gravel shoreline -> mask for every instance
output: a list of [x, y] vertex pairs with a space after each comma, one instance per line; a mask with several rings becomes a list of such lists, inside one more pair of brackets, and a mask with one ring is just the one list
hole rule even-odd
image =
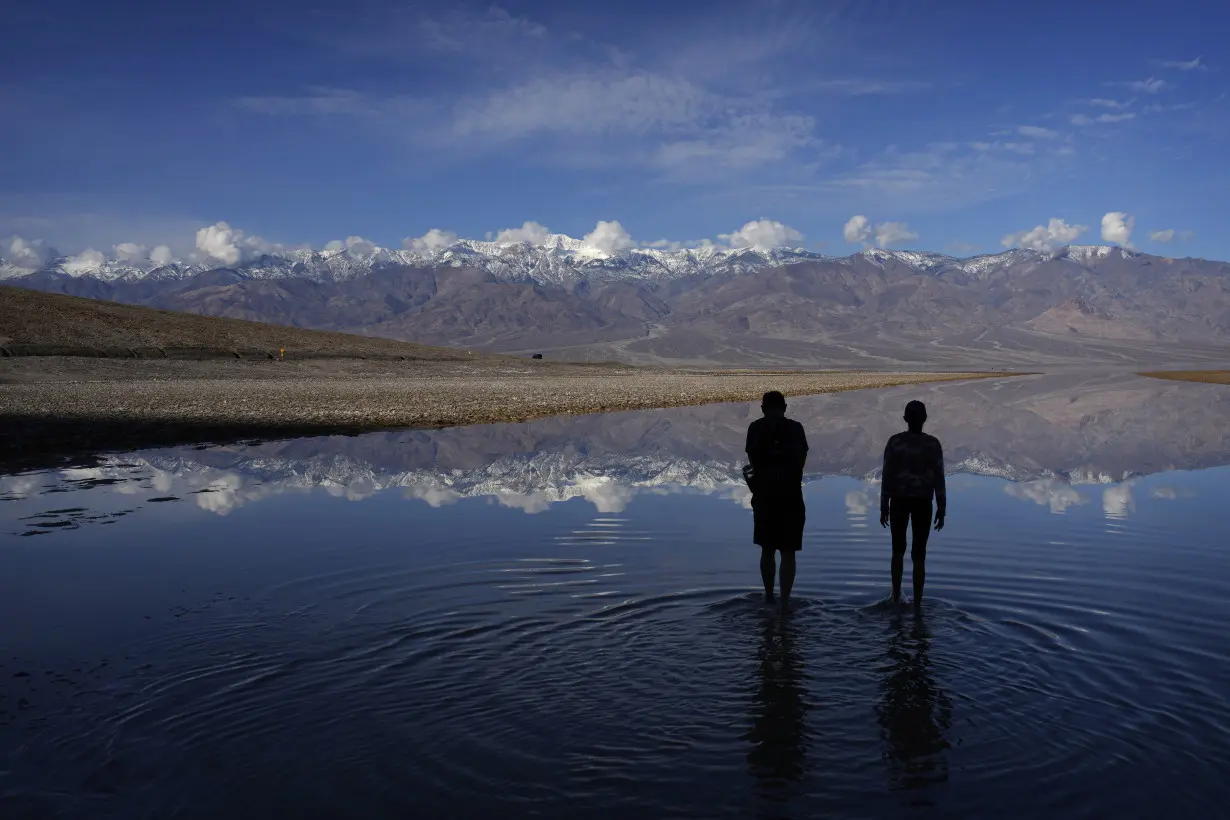
[[349, 434], [397, 428], [429, 428], [471, 424], [520, 421], [543, 416], [671, 407], [709, 403], [756, 401], [766, 390], [777, 389], [789, 396], [1003, 375], [999, 373], [884, 373], [780, 371], [693, 371], [534, 363], [448, 362], [381, 363], [360, 361], [279, 363], [173, 362], [8, 359], [0, 371], [0, 468], [47, 462], [73, 455], [153, 446], [309, 435]]

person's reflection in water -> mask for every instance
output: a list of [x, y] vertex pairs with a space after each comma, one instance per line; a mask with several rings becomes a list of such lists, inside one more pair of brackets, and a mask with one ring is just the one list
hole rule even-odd
[[762, 639], [757, 655], [756, 686], [751, 705], [752, 724], [747, 735], [751, 745], [747, 755], [749, 770], [756, 782], [758, 796], [774, 804], [784, 803], [797, 794], [808, 768], [807, 761], [805, 718], [808, 708], [804, 687], [804, 665], [796, 647], [793, 623], [772, 618], [765, 623]]
[[884, 758], [887, 764], [890, 790], [922, 789], [948, 780], [947, 750], [951, 747], [948, 738], [952, 716], [952, 701], [935, 682], [929, 653], [931, 636], [924, 622], [914, 621], [910, 626], [895, 623], [888, 643], [885, 672], [877, 714], [885, 747]]

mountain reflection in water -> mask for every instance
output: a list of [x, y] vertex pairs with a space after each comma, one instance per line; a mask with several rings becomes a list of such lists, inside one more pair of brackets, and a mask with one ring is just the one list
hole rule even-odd
[[[829, 817], [984, 817], [989, 804], [999, 817], [1220, 816], [1230, 761], [1230, 664], [1224, 648], [1230, 596], [1221, 522], [1207, 510], [1230, 486], [1230, 389], [1132, 377], [1061, 374], [789, 399], [812, 444], [804, 492], [809, 511], [790, 616], [763, 607], [740, 466], [751, 404], [549, 419], [517, 424], [150, 451], [106, 457], [92, 466], [0, 476], [0, 621], [16, 626], [0, 638], [0, 814], [6, 817], [126, 818], [133, 817]], [[890, 544], [877, 523], [879, 457], [909, 398], [925, 400], [949, 462], [949, 521], [929, 546], [927, 599], [920, 621], [888, 604]]]

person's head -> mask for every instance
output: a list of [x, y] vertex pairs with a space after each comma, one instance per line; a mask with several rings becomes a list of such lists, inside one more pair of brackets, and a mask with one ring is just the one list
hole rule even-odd
[[908, 426], [912, 430], [921, 430], [927, 419], [927, 413], [925, 405], [921, 401], [913, 400], [907, 403], [904, 414], [904, 419]]
[[762, 411], [766, 416], [777, 415], [784, 415], [786, 408], [786, 403], [785, 398], [781, 392], [777, 391], [769, 391], [763, 395], [761, 407]]

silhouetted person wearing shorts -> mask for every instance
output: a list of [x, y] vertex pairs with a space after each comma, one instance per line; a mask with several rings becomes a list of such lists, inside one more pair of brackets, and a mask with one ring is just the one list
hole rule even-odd
[[801, 483], [808, 447], [803, 427], [799, 422], [785, 417], [786, 404], [784, 396], [778, 390], [764, 393], [761, 407], [764, 417], [749, 425], [745, 447], [751, 468], [744, 470], [753, 495], [754, 541], [762, 550], [760, 565], [766, 602], [774, 603], [775, 552], [781, 552], [780, 588], [782, 609], [786, 611], [796, 572], [795, 553], [801, 549], [805, 515]]
[[935, 501], [935, 530], [943, 530], [946, 511], [946, 494], [943, 455], [939, 440], [921, 431], [927, 418], [925, 405], [919, 401], [910, 401], [906, 407], [904, 417], [909, 429], [890, 438], [885, 448], [882, 479], [880, 523], [886, 527], [891, 526], [892, 548], [892, 601], [899, 603], [908, 528], [912, 530], [912, 550], [914, 602], [915, 612], [921, 611], [925, 578], [926, 549], [931, 523], [933, 496]]

